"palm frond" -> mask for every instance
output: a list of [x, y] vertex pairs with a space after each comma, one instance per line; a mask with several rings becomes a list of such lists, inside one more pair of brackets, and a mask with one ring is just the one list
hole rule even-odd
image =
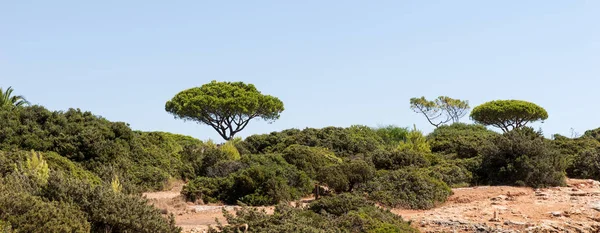
[[30, 102], [26, 100], [24, 96], [20, 95], [16, 96], [12, 96], [12, 94], [14, 90], [12, 87], [8, 87], [5, 92], [1, 87], [0, 90], [0, 106], [9, 106], [20, 107], [28, 105], [30, 105]]

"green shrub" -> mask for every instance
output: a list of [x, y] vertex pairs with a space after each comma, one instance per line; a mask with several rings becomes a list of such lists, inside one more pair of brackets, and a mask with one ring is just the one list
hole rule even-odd
[[187, 199], [192, 200], [202, 199], [205, 202], [213, 202], [217, 200], [230, 204], [235, 204], [239, 201], [249, 205], [267, 205], [279, 203], [281, 201], [293, 200], [310, 193], [312, 187], [310, 179], [304, 172], [300, 171], [294, 166], [289, 164], [279, 155], [272, 154], [270, 155], [250, 155], [242, 157], [241, 161], [244, 165], [244, 168], [223, 177], [199, 177], [187, 184], [181, 192]]
[[526, 186], [537, 187], [560, 186], [565, 185], [565, 172], [567, 165], [566, 156], [560, 153], [551, 143], [538, 133], [529, 128], [524, 128], [511, 131], [500, 136], [495, 136], [483, 152], [482, 162], [480, 176], [484, 182], [491, 184], [521, 185]]
[[377, 169], [395, 170], [407, 167], [426, 167], [430, 165], [430, 161], [426, 157], [424, 152], [422, 152], [411, 150], [401, 150], [397, 149], [389, 150], [380, 149], [371, 153], [371, 158], [373, 163]]
[[473, 176], [472, 172], [465, 168], [449, 162], [445, 162], [428, 168], [423, 168], [429, 175], [438, 179], [442, 181], [448, 185], [452, 187], [463, 187], [468, 186], [472, 182]]
[[359, 159], [351, 160], [340, 164], [327, 166], [320, 170], [317, 176], [317, 180], [339, 193], [347, 191], [349, 192], [373, 178], [375, 174], [375, 168], [363, 160]]
[[443, 125], [437, 128], [427, 136], [427, 140], [431, 146], [431, 150], [435, 153], [450, 154], [454, 155], [459, 158], [468, 158], [475, 157], [481, 154], [483, 148], [489, 140], [499, 134], [493, 131], [489, 130], [484, 126], [473, 124], [457, 123], [450, 125]]
[[31, 195], [27, 193], [9, 191], [10, 187], [3, 187], [0, 183], [0, 221], [4, 221], [8, 223], [15, 232], [51, 232], [55, 233], [70, 232], [75, 232], [80, 233], [90, 232], [90, 225], [85, 218], [85, 213], [81, 212], [77, 206], [61, 202], [45, 202], [42, 198]]
[[406, 140], [399, 143], [398, 148], [398, 149], [403, 150], [408, 150], [418, 152], [426, 153], [430, 153], [431, 151], [430, 147], [423, 133], [414, 126], [413, 130], [407, 133]]
[[319, 170], [326, 166], [336, 164], [342, 161], [331, 152], [325, 149], [316, 147], [311, 147], [299, 145], [291, 145], [282, 152], [283, 158], [289, 163], [295, 166], [300, 170], [305, 172], [308, 176], [314, 179], [316, 176]]
[[254, 135], [250, 136], [245, 139], [245, 144], [248, 150], [254, 154], [263, 153], [281, 152], [290, 146], [295, 144], [304, 146], [325, 148], [333, 152], [338, 156], [345, 157], [357, 154], [370, 152], [382, 147], [385, 143], [375, 130], [366, 126], [354, 125], [348, 128], [334, 127], [327, 127], [319, 129], [311, 128], [307, 128], [303, 130], [294, 129], [290, 129], [279, 132], [274, 132], [267, 135]]
[[429, 175], [426, 171], [422, 171], [412, 169], [408, 170], [400, 170], [380, 172], [378, 176], [366, 184], [363, 190], [369, 194], [369, 198], [386, 206], [393, 207], [398, 207], [416, 209], [430, 209], [441, 203], [445, 202], [448, 196], [452, 194], [451, 189], [442, 181]]
[[596, 148], [594, 149], [590, 149], [583, 151], [576, 155], [571, 165], [567, 168], [567, 172], [571, 178], [576, 178], [589, 179], [600, 180], [600, 148]]
[[212, 166], [207, 168], [206, 176], [209, 177], [225, 177], [232, 173], [233, 173], [246, 167], [247, 166], [243, 163], [239, 161], [229, 160], [221, 160], [223, 161], [219, 161], [214, 165]]
[[401, 142], [406, 140], [409, 132], [409, 129], [405, 127], [398, 127], [393, 125], [389, 125], [387, 126], [379, 127], [375, 129], [374, 129], [378, 136], [381, 137], [384, 142], [388, 145], [392, 145], [396, 146], [397, 145]]
[[276, 206], [273, 214], [267, 214], [266, 211], [245, 207], [238, 210], [233, 214], [223, 210], [223, 212], [229, 224], [225, 226], [219, 224], [217, 229], [209, 229], [210, 233], [222, 232], [227, 233], [242, 232], [246, 223], [250, 232], [307, 232], [311, 233], [356, 232], [394, 232], [403, 233], [418, 232], [418, 230], [411, 228], [409, 223], [405, 222], [401, 217], [388, 211], [375, 206], [370, 202], [361, 197], [349, 194], [344, 194], [330, 197], [325, 197], [312, 203], [307, 207], [294, 207], [283, 203]]
[[[195, 176], [190, 160], [184, 160], [184, 149], [197, 145], [202, 145], [201, 141], [185, 136], [159, 132], [144, 132], [132, 131], [127, 124], [120, 122], [112, 122], [88, 112], [84, 112], [78, 109], [70, 109], [66, 111], [50, 111], [40, 106], [33, 106], [21, 108], [0, 110], [0, 150], [11, 151], [16, 150], [54, 152], [92, 172], [105, 181], [110, 181], [114, 174], [103, 174], [107, 167], [111, 167], [123, 175], [123, 184], [125, 189], [141, 191], [162, 188], [167, 181], [173, 178], [185, 179]], [[90, 176], [73, 167], [66, 165], [65, 160], [54, 156], [58, 163], [65, 165], [64, 169], [75, 169], [76, 175]], [[138, 188], [126, 188], [131, 186], [141, 186]]]
[[224, 143], [219, 149], [225, 154], [227, 159], [230, 160], [238, 160], [241, 158], [238, 150], [232, 141], [227, 141], [229, 142]]
[[325, 197], [315, 201], [310, 204], [309, 209], [310, 210], [316, 213], [321, 213], [323, 212], [337, 216], [340, 216], [346, 214], [351, 211], [355, 211], [361, 208], [375, 205], [375, 203], [355, 194], [347, 193], [342, 193], [344, 194], [335, 195], [331, 197]]
[[44, 153], [45, 158], [48, 162], [49, 167], [51, 170], [64, 172], [67, 175], [74, 178], [82, 180], [91, 184], [97, 185], [101, 184], [101, 180], [98, 176], [93, 173], [89, 171], [84, 169], [80, 164], [74, 163], [68, 159], [54, 152]]
[[71, 203], [84, 213], [79, 215], [86, 216], [93, 232], [167, 232], [179, 232], [182, 230], [174, 225], [174, 218], [171, 214], [169, 220], [162, 216], [159, 210], [149, 205], [146, 199], [113, 191], [109, 186], [93, 186], [81, 181], [65, 177], [60, 173], [52, 173], [48, 182], [47, 186], [43, 188], [41, 195], [44, 199], [54, 202], [67, 203]]

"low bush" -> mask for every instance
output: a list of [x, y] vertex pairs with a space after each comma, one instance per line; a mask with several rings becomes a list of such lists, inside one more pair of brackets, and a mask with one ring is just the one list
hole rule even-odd
[[386, 125], [388, 126], [379, 127], [374, 129], [376, 133], [379, 137], [381, 137], [385, 144], [390, 145], [396, 146], [401, 142], [406, 140], [409, 132], [409, 129], [405, 127], [400, 127], [392, 125]]
[[355, 188], [370, 180], [374, 177], [376, 169], [372, 165], [361, 159], [353, 159], [340, 164], [327, 166], [320, 170], [319, 174], [317, 176], [318, 181], [339, 193], [344, 192], [351, 192]]
[[247, 149], [254, 154], [266, 153], [281, 152], [290, 146], [295, 144], [304, 146], [325, 148], [333, 152], [340, 157], [345, 157], [357, 154], [371, 152], [385, 145], [384, 141], [375, 130], [366, 126], [354, 125], [348, 128], [334, 127], [327, 127], [319, 129], [311, 128], [307, 128], [303, 130], [291, 129], [260, 135], [253, 135], [246, 138], [244, 144]]
[[475, 157], [481, 154], [483, 147], [490, 139], [499, 133], [489, 130], [483, 125], [468, 124], [462, 123], [455, 123], [450, 125], [443, 125], [437, 128], [427, 136], [427, 140], [431, 146], [431, 150], [435, 153], [450, 154], [455, 156], [458, 158], [468, 158]]
[[442, 181], [448, 185], [452, 187], [465, 187], [470, 185], [473, 179], [473, 175], [472, 172], [465, 168], [457, 165], [451, 162], [446, 162], [427, 168], [423, 168], [430, 176], [438, 179]]
[[567, 165], [567, 157], [554, 147], [555, 146], [530, 127], [511, 131], [502, 135], [497, 136], [488, 144], [483, 153], [480, 175], [484, 182], [491, 184], [518, 185], [534, 187], [565, 186], [565, 172]]
[[313, 179], [315, 179], [317, 174], [319, 170], [326, 166], [336, 164], [341, 162], [342, 160], [334, 155], [333, 153], [323, 148], [303, 146], [301, 145], [291, 145], [282, 152], [283, 158], [289, 163], [295, 166], [300, 170], [305, 172], [307, 175]]
[[4, 221], [8, 223], [15, 232], [48, 232], [57, 233], [66, 232], [83, 233], [90, 232], [90, 225], [85, 217], [85, 213], [79, 210], [78, 206], [62, 202], [45, 202], [42, 198], [30, 195], [29, 193], [11, 191], [10, 188], [0, 184], [0, 221]]
[[289, 164], [279, 155], [272, 154], [270, 155], [249, 155], [241, 158], [244, 168], [223, 177], [199, 177], [187, 184], [181, 192], [188, 199], [194, 201], [198, 199], [208, 202], [222, 201], [228, 204], [235, 204], [239, 201], [249, 205], [265, 205], [276, 204], [282, 201], [293, 200], [298, 198], [311, 192], [312, 186], [310, 179], [304, 172], [300, 171], [294, 166]]
[[571, 165], [567, 168], [567, 172], [571, 178], [592, 179], [596, 180], [600, 180], [600, 147], [595, 149], [590, 149], [583, 151], [576, 155]]
[[399, 216], [388, 211], [377, 207], [372, 203], [361, 197], [349, 194], [344, 194], [330, 197], [325, 197], [312, 203], [307, 207], [293, 207], [287, 204], [280, 204], [276, 206], [273, 214], [267, 214], [266, 211], [246, 207], [236, 211], [235, 215], [223, 210], [223, 212], [229, 224], [225, 226], [219, 224], [216, 229], [212, 228], [208, 230], [211, 233], [221, 232], [226, 233], [232, 233], [242, 231], [247, 227], [248, 232], [266, 232], [270, 233], [281, 232], [312, 232], [316, 233], [331, 232], [365, 232], [374, 233], [378, 232], [403, 233], [419, 232], [413, 228]]
[[370, 155], [373, 163], [377, 169], [394, 170], [409, 167], [426, 167], [430, 165], [430, 161], [426, 157], [424, 152], [415, 151], [411, 150], [402, 150], [398, 149], [388, 150], [380, 149], [371, 153]]
[[405, 170], [385, 171], [380, 171], [377, 177], [366, 184], [362, 191], [367, 192], [370, 199], [389, 207], [398, 207], [416, 209], [429, 209], [446, 201], [447, 197], [453, 193], [446, 183], [429, 175], [427, 171], [416, 169], [403, 169]]
[[[182, 156], [186, 147], [202, 145], [201, 141], [185, 136], [159, 132], [141, 132], [131, 130], [128, 125], [122, 122], [111, 122], [99, 116], [76, 109], [70, 109], [66, 111], [50, 111], [41, 106], [36, 106], [8, 109], [0, 109], [0, 150], [7, 151], [23, 150], [27, 151], [32, 150], [44, 152], [57, 152], [48, 161], [53, 160], [75, 173], [72, 175], [87, 176], [95, 182], [99, 181], [76, 167], [80, 167], [92, 172], [104, 181], [110, 181], [114, 174], [106, 174], [105, 170], [113, 170], [122, 175], [125, 189], [130, 191], [161, 190], [170, 178], [187, 179], [196, 176], [190, 162], [185, 158], [192, 158]], [[65, 163], [67, 158], [78, 165], [73, 167]]]
[[66, 177], [60, 173], [53, 173], [50, 178], [47, 185], [41, 192], [41, 197], [50, 201], [64, 203], [71, 203], [79, 208], [87, 218], [93, 232], [163, 232], [167, 233], [172, 232], [179, 232], [182, 230], [174, 225], [174, 217], [171, 215], [169, 219], [163, 217], [159, 210], [149, 205], [145, 198], [114, 192], [109, 186], [91, 186], [84, 182]]

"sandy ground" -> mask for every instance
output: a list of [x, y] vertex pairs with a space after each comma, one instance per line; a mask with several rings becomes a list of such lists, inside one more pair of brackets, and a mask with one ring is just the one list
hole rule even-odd
[[[423, 232], [600, 232], [600, 181], [568, 179], [568, 187], [558, 187], [536, 190], [529, 188], [502, 186], [483, 186], [453, 189], [454, 194], [444, 204], [429, 210], [416, 210], [394, 209], [391, 211], [401, 216], [406, 220], [412, 221], [412, 225], [418, 228]], [[186, 203], [179, 194], [182, 184], [178, 184], [168, 191], [147, 193], [143, 194], [157, 207], [174, 214], [176, 218], [177, 225], [183, 228], [184, 232], [203, 232], [209, 225], [216, 226], [216, 220], [226, 223], [221, 211], [222, 206], [232, 212], [236, 206], [206, 205], [199, 205], [192, 203]], [[266, 209], [268, 213], [273, 211], [273, 207], [258, 207]]]

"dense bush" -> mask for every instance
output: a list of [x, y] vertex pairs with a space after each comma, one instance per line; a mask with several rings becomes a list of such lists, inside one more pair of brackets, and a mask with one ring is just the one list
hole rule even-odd
[[567, 164], [566, 156], [562, 154], [556, 149], [552, 143], [542, 137], [539, 133], [535, 132], [530, 128], [514, 130], [493, 138], [483, 151], [482, 163], [480, 173], [483, 182], [491, 184], [521, 185], [535, 187], [561, 186], [565, 184], [565, 171]]
[[480, 155], [486, 142], [498, 134], [488, 129], [481, 125], [459, 123], [455, 123], [451, 125], [443, 125], [437, 128], [426, 137], [431, 147], [432, 152], [436, 153], [449, 154], [454, 155], [458, 158], [470, 158]]
[[339, 193], [342, 192], [350, 192], [356, 187], [365, 183], [373, 178], [376, 170], [372, 165], [361, 159], [353, 159], [340, 164], [332, 165], [325, 167], [318, 172], [317, 179], [318, 181]]
[[338, 156], [343, 157], [373, 151], [384, 145], [384, 141], [374, 129], [364, 126], [355, 125], [347, 128], [335, 127], [326, 127], [321, 129], [307, 128], [303, 130], [293, 129], [284, 130], [280, 132], [274, 132], [270, 134], [262, 135], [253, 135], [246, 138], [244, 144], [250, 152], [256, 154], [274, 152], [281, 152], [288, 147], [294, 144], [302, 145], [312, 147], [322, 147], [330, 150]]
[[311, 147], [299, 145], [291, 145], [282, 152], [283, 158], [289, 163], [295, 166], [300, 170], [305, 172], [307, 175], [313, 179], [315, 179], [318, 172], [326, 166], [336, 164], [342, 161], [331, 152], [325, 149], [316, 147]]
[[385, 143], [389, 145], [398, 145], [399, 142], [405, 141], [409, 132], [408, 128], [402, 127], [398, 127], [393, 125], [389, 125], [387, 126], [379, 127], [374, 129], [378, 136], [381, 137], [384, 142]]
[[91, 226], [93, 232], [180, 232], [180, 229], [174, 225], [174, 218], [171, 214], [170, 219], [163, 218], [159, 210], [149, 205], [146, 199], [139, 197], [115, 192], [106, 186], [91, 186], [81, 181], [65, 177], [61, 173], [56, 173], [51, 176], [47, 185], [41, 192], [41, 196], [48, 200], [63, 203], [72, 203], [85, 213]]
[[[142, 132], [132, 131], [127, 124], [120, 122], [112, 122], [88, 112], [83, 112], [78, 109], [70, 109], [64, 112], [58, 111], [50, 111], [40, 106], [30, 107], [0, 110], [0, 150], [9, 151], [16, 149], [56, 152], [51, 159], [63, 164], [67, 161], [58, 157], [62, 156], [77, 163], [87, 170], [91, 171], [104, 180], [111, 179], [117, 172], [123, 180], [128, 191], [133, 191], [162, 189], [170, 178], [187, 179], [195, 176], [191, 161], [183, 160], [191, 157], [182, 156], [185, 148], [203, 143], [190, 137], [158, 132]], [[78, 170], [72, 170], [77, 176], [89, 176]], [[65, 168], [63, 169], [75, 169], [75, 167]]]
[[[43, 153], [35, 152], [35, 154], [40, 154], [50, 170], [59, 171], [68, 176], [85, 181], [93, 185], [98, 185], [102, 182], [99, 177], [83, 168], [79, 165], [53, 152]], [[5, 176], [11, 173], [27, 164], [27, 160], [32, 156], [33, 151], [16, 151], [8, 152], [0, 151], [0, 177]]]
[[269, 155], [249, 155], [242, 157], [243, 168], [224, 177], [199, 177], [187, 184], [182, 191], [182, 194], [192, 201], [200, 199], [206, 202], [210, 202], [221, 201], [230, 204], [234, 204], [240, 201], [249, 205], [267, 205], [279, 203], [280, 201], [293, 200], [310, 193], [312, 187], [310, 179], [306, 174], [284, 160], [280, 155], [273, 154]]
[[366, 184], [363, 190], [369, 194], [369, 198], [386, 206], [393, 207], [399, 207], [415, 209], [427, 209], [435, 207], [438, 204], [445, 202], [448, 196], [453, 193], [446, 183], [429, 175], [427, 171], [423, 171], [418, 169], [402, 169], [404, 170], [386, 171], [382, 171], [371, 181]]
[[168, 219], [161, 215], [160, 211], [149, 205], [144, 198], [115, 192], [106, 184], [98, 185], [92, 185], [83, 180], [68, 177], [69, 175], [59, 171], [50, 171], [48, 179], [45, 183], [38, 182], [35, 178], [17, 170], [0, 178], [0, 221], [9, 222], [15, 231], [20, 232], [180, 232], [179, 228], [175, 227], [173, 215]]
[[596, 148], [594, 149], [590, 149], [583, 151], [576, 155], [571, 165], [567, 168], [567, 172], [569, 175], [569, 177], [576, 178], [582, 178], [589, 179], [600, 180], [600, 148]]
[[467, 168], [456, 165], [456, 162], [452, 161], [450, 162], [446, 162], [430, 167], [424, 169], [429, 175], [438, 179], [442, 181], [448, 185], [452, 187], [463, 187], [468, 186], [473, 180], [473, 176], [472, 172], [467, 169]]
[[209, 232], [214, 233], [218, 232], [231, 233], [237, 232], [244, 229], [244, 224], [248, 225], [248, 232], [266, 232], [270, 233], [283, 232], [312, 232], [316, 233], [351, 232], [366, 232], [373, 233], [378, 232], [403, 233], [418, 232], [418, 230], [411, 228], [409, 223], [405, 222], [401, 217], [386, 210], [376, 207], [373, 203], [368, 201], [361, 197], [347, 194], [330, 197], [326, 197], [312, 203], [307, 207], [293, 207], [283, 203], [275, 207], [274, 214], [267, 214], [264, 210], [260, 211], [252, 208], [243, 208], [236, 211], [235, 215], [224, 210], [223, 212], [229, 224], [228, 226], [219, 225], [217, 229], [209, 229]]
[[395, 170], [407, 167], [426, 167], [430, 165], [430, 161], [426, 157], [425, 152], [421, 152], [412, 150], [405, 150], [395, 149], [391, 150], [387, 149], [380, 149], [371, 153], [370, 155], [373, 163], [377, 169]]
[[48, 232], [57, 233], [66, 232], [83, 233], [90, 232], [90, 224], [86, 221], [85, 214], [75, 205], [63, 202], [45, 202], [42, 198], [23, 192], [16, 192], [0, 183], [0, 220], [6, 221], [16, 232]]

